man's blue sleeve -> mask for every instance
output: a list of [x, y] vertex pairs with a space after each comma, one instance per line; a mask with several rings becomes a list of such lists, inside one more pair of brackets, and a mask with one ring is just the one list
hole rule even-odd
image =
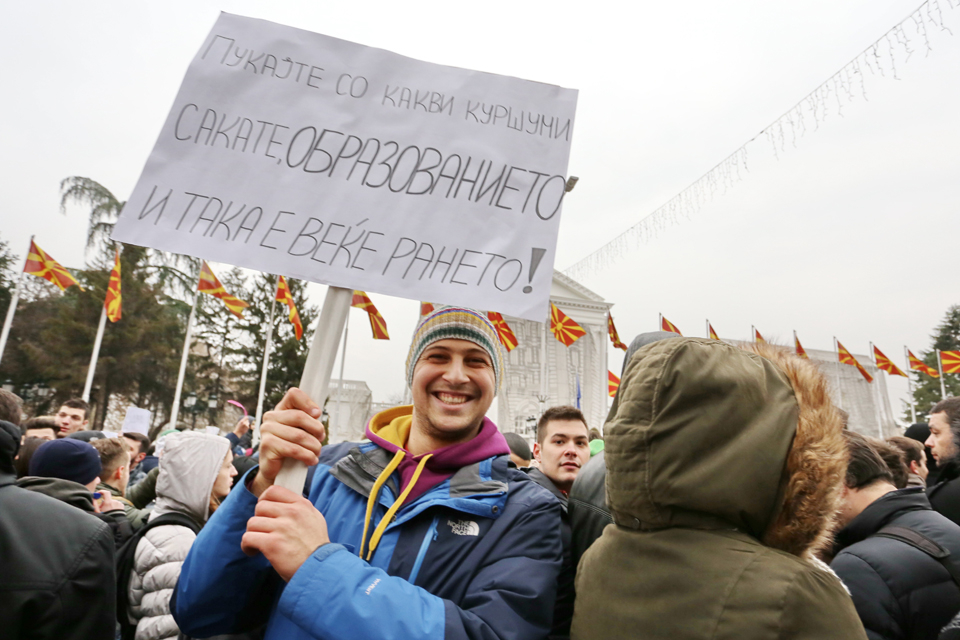
[[530, 640], [546, 638], [551, 626], [557, 579], [561, 564], [560, 505], [557, 501], [543, 502], [525, 510], [512, 524], [511, 534], [498, 545], [497, 554], [474, 576], [462, 601], [457, 603], [439, 598], [399, 577], [391, 576], [381, 569], [373, 567], [338, 544], [322, 545], [299, 569], [288, 584], [278, 602], [278, 611], [311, 636], [324, 639], [346, 638], [353, 640], [485, 640], [492, 639]]
[[254, 515], [257, 499], [245, 486], [242, 479], [203, 528], [194, 543], [183, 565], [171, 605], [171, 611], [180, 629], [189, 636], [203, 637], [218, 634], [239, 632], [254, 628], [266, 622], [275, 597], [276, 588], [282, 582], [262, 553], [251, 558], [242, 552], [240, 543], [246, 529], [248, 519]]

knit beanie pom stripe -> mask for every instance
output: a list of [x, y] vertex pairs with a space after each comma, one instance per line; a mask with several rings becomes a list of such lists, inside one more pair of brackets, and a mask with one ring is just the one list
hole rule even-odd
[[423, 351], [430, 345], [440, 340], [449, 339], [466, 340], [475, 343], [490, 355], [493, 365], [495, 377], [495, 390], [499, 390], [504, 357], [503, 350], [494, 326], [482, 312], [468, 308], [450, 307], [439, 307], [421, 321], [414, 335], [406, 363], [407, 383], [412, 387], [413, 371]]

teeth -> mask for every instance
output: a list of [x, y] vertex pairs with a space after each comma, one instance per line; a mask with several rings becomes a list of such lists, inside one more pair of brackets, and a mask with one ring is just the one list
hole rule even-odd
[[461, 404], [467, 401], [466, 397], [458, 395], [443, 393], [438, 393], [438, 398], [443, 402], [449, 404]]

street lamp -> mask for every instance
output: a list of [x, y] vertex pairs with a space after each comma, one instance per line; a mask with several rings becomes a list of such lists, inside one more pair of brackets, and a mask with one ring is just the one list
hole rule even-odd
[[216, 414], [218, 406], [218, 397], [216, 393], [211, 393], [208, 398], [207, 404], [207, 408], [210, 414], [210, 421], [216, 425]]
[[200, 408], [197, 405], [197, 395], [192, 391], [188, 393], [183, 402], [185, 411], [192, 415], [192, 420], [191, 429], [195, 429], [196, 416]]

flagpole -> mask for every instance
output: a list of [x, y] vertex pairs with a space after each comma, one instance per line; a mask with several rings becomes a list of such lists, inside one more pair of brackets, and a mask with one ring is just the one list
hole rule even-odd
[[266, 336], [263, 362], [255, 417], [253, 443], [259, 442], [260, 427], [263, 414], [263, 407], [268, 371], [269, 361], [272, 349], [277, 291], [279, 290], [280, 276], [278, 274], [275, 281], [274, 294], [272, 297]]
[[911, 375], [912, 373], [912, 369], [907, 348], [904, 344], [904, 353], [907, 366], [908, 390], [910, 397], [910, 403], [912, 423], [917, 423], [915, 407], [915, 401]]
[[843, 405], [843, 397], [841, 384], [840, 367], [840, 359], [838, 342], [835, 336], [833, 337], [835, 350], [837, 355], [836, 366], [836, 376], [838, 391], [838, 401], [839, 407], [842, 411]]
[[663, 317], [662, 313], [657, 314], [659, 315], [658, 331], [663, 331]]
[[175, 429], [177, 424], [182, 389], [189, 352], [192, 333], [199, 293], [200, 276], [198, 271], [197, 282], [194, 293], [194, 298], [188, 318], [186, 329], [184, 345], [179, 369], [177, 382], [169, 426]]
[[344, 380], [345, 358], [347, 345], [349, 324], [349, 312], [344, 323], [343, 340], [341, 355], [341, 361], [336, 409], [337, 415], [337, 427], [339, 430], [342, 426], [342, 399], [344, 391]]
[[[883, 440], [883, 430], [882, 415], [879, 393], [879, 381], [877, 385], [873, 385], [871, 392], [876, 402], [876, 415], [878, 426], [879, 439]], [[878, 379], [882, 373], [876, 363], [876, 355], [872, 341], [868, 341], [869, 349], [868, 358], [874, 365], [877, 370]]]
[[941, 359], [941, 353], [938, 348], [936, 351], [941, 390], [942, 399], [946, 399], [946, 395], [944, 378], [943, 373]]
[[793, 330], [794, 344], [794, 353], [795, 355], [799, 355], [797, 347], [798, 342], [796, 330]]
[[708, 317], [705, 322], [706, 322], [706, 328], [705, 326], [706, 332], [706, 337], [709, 338], [711, 337], [710, 330], [710, 325]]
[[[330, 380], [340, 340], [353, 297], [353, 289], [329, 286], [300, 381], [300, 387], [320, 408], [324, 406], [329, 395]], [[274, 483], [301, 495], [306, 480], [307, 468], [303, 462], [286, 457]]]
[[102, 309], [101, 315], [88, 370], [82, 397], [85, 402], [89, 402], [91, 390], [105, 327], [107, 317], [106, 304]]
[[754, 343], [758, 342], [757, 341], [756, 336], [756, 330], [754, 325], [751, 325], [751, 338]]
[[2, 358], [4, 352], [14, 316], [20, 293], [27, 262], [29, 261], [29, 247], [33, 247], [33, 241], [35, 236], [31, 235], [27, 254], [24, 260], [24, 265], [20, 272], [17, 283], [10, 301], [3, 327], [0, 333], [0, 362]]

